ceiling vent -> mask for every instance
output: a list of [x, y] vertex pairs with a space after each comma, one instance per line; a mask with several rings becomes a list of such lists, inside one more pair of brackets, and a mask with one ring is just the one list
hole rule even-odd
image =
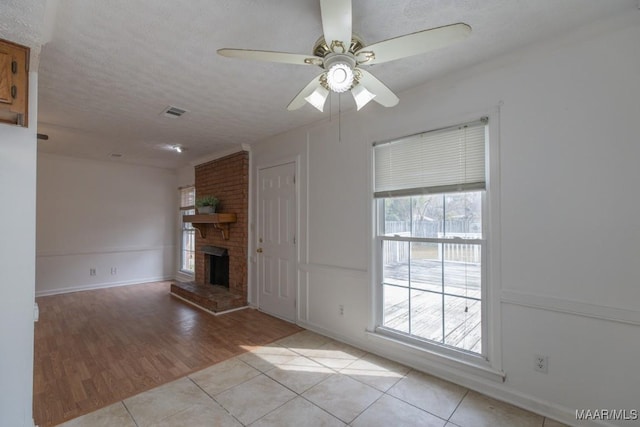
[[176, 107], [172, 106], [168, 106], [161, 114], [166, 117], [175, 118], [179, 117], [188, 112], [189, 111]]

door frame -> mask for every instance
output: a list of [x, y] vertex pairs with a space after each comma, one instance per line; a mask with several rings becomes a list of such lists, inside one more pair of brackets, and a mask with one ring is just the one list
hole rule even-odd
[[[297, 324], [300, 318], [300, 273], [299, 269], [301, 252], [300, 237], [301, 224], [300, 217], [300, 156], [298, 155], [256, 165], [255, 169], [251, 169], [252, 173], [255, 173], [255, 178], [251, 177], [250, 181], [255, 185], [254, 200], [255, 209], [251, 209], [252, 218], [250, 218], [249, 245], [249, 265], [252, 270], [249, 275], [253, 279], [255, 290], [255, 307], [260, 310], [260, 288], [258, 269], [257, 255], [256, 251], [259, 246], [258, 237], [260, 232], [259, 228], [260, 208], [260, 175], [262, 170], [294, 163], [295, 184], [294, 189], [295, 205], [294, 207], [296, 241], [293, 261], [295, 270], [294, 278], [295, 304], [295, 314], [293, 322]], [[277, 315], [269, 313], [271, 316], [278, 317]], [[282, 319], [288, 321], [292, 321], [289, 319]]]

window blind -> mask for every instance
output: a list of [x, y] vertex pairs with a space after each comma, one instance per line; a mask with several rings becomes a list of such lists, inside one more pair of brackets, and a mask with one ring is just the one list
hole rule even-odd
[[195, 202], [195, 187], [188, 187], [180, 188], [180, 206], [181, 210], [189, 210], [194, 208]]
[[426, 132], [387, 142], [374, 144], [374, 170], [375, 174], [374, 193], [375, 198], [406, 196], [420, 194], [476, 190], [485, 188], [485, 139], [487, 119], [483, 118], [479, 121], [449, 128]]

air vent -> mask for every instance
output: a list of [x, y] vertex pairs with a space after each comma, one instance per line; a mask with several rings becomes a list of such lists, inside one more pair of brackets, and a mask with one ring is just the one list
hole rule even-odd
[[176, 107], [172, 106], [168, 106], [162, 113], [162, 115], [166, 117], [175, 118], [179, 117], [188, 112], [189, 111]]
[[119, 158], [123, 157], [123, 155], [119, 153], [111, 153], [108, 155], [112, 158]]

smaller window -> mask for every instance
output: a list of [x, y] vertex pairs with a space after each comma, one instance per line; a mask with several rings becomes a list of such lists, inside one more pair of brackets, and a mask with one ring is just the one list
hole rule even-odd
[[191, 186], [180, 189], [180, 204], [181, 240], [181, 250], [180, 271], [190, 274], [194, 274], [195, 256], [195, 230], [191, 223], [182, 221], [183, 216], [195, 214], [195, 187]]

